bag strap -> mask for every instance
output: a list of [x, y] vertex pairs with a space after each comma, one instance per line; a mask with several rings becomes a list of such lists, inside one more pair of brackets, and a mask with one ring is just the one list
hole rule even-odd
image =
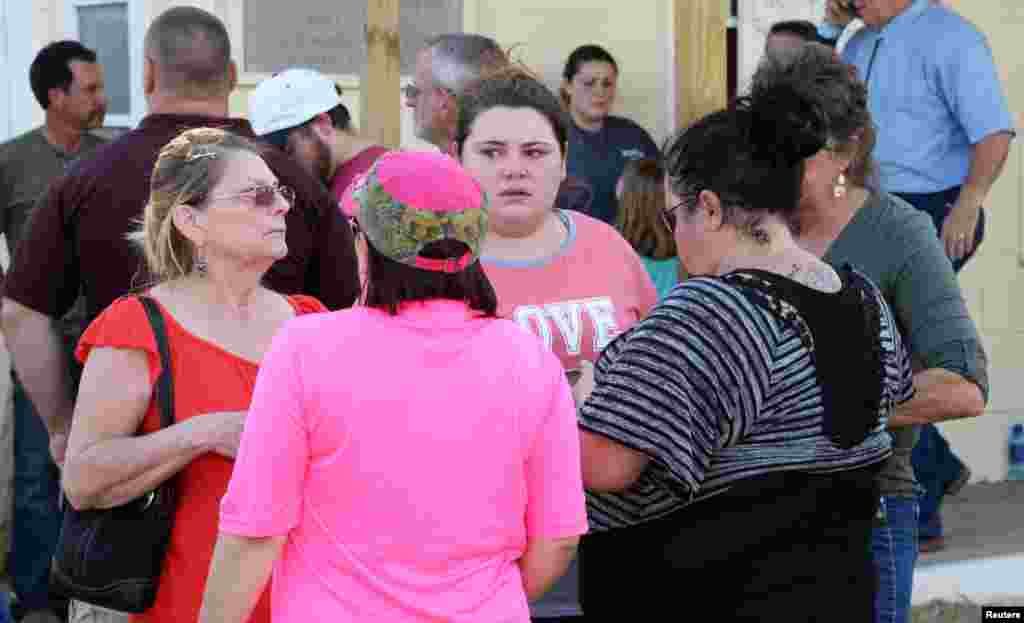
[[139, 296], [138, 299], [144, 308], [155, 337], [161, 362], [161, 373], [156, 382], [156, 399], [160, 411], [162, 428], [166, 428], [174, 425], [174, 397], [170, 355], [166, 331], [165, 319], [156, 301], [149, 296]]

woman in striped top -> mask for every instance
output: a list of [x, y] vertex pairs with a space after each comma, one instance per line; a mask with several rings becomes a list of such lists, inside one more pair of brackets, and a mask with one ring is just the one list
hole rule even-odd
[[609, 345], [593, 369], [588, 367], [577, 387], [582, 433], [583, 468], [592, 533], [585, 538], [581, 553], [584, 612], [636, 620], [681, 605], [677, 596], [723, 590], [713, 620], [804, 621], [871, 621], [875, 580], [869, 545], [879, 497], [874, 475], [892, 449], [884, 424], [892, 408], [912, 394], [910, 364], [891, 313], [874, 284], [850, 266], [834, 268], [796, 245], [788, 224], [799, 202], [804, 159], [828, 147], [820, 113], [782, 87], [739, 100], [729, 109], [705, 117], [668, 143], [665, 224], [673, 232], [684, 267], [694, 277], [677, 287], [648, 317]]

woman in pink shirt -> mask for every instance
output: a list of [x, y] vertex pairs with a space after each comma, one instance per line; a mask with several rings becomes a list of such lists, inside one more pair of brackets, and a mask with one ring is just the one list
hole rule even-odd
[[363, 233], [369, 275], [364, 306], [289, 322], [276, 337], [261, 367], [230, 485], [222, 502], [220, 529], [200, 621], [230, 623], [244, 622], [272, 571], [271, 608], [275, 622], [342, 621], [524, 622], [529, 620], [528, 600], [540, 595], [567, 568], [586, 523], [574, 402], [559, 361], [541, 342], [509, 321], [498, 319], [496, 295], [478, 261], [488, 217], [486, 195], [452, 158], [436, 153], [394, 152], [383, 156], [348, 194]]
[[565, 174], [567, 119], [556, 96], [545, 85], [523, 70], [515, 67], [479, 82], [459, 99], [459, 118], [452, 152], [491, 198], [488, 233], [482, 244], [481, 263], [497, 294], [499, 316], [516, 320], [522, 327], [536, 333], [555, 352], [567, 370], [578, 370], [582, 361], [592, 361], [614, 337], [645, 316], [657, 301], [657, 293], [639, 256], [614, 227], [578, 212], [558, 209], [554, 203]]
[[[481, 262], [497, 293], [499, 316], [513, 320], [540, 337], [557, 356], [570, 375], [585, 361], [592, 361], [620, 333], [645, 316], [657, 300], [657, 293], [639, 256], [612, 226], [581, 213], [554, 207], [559, 186], [565, 176], [568, 121], [557, 97], [546, 86], [523, 70], [514, 67], [479, 82], [460, 97], [454, 151], [468, 172], [474, 176], [491, 198], [489, 231], [483, 245]], [[578, 597], [577, 576], [574, 568], [532, 607], [534, 619], [566, 621], [582, 616]]]

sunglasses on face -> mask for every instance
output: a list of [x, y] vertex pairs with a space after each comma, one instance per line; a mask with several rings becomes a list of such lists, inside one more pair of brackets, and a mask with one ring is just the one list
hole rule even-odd
[[211, 201], [242, 197], [246, 199], [256, 207], [267, 209], [273, 206], [279, 197], [290, 207], [294, 205], [295, 199], [295, 193], [293, 189], [279, 183], [275, 183], [271, 185], [259, 185], [236, 193], [207, 198]]
[[676, 212], [685, 205], [683, 200], [669, 208], [659, 211], [664, 224], [670, 233], [674, 233], [676, 227], [677, 219]]

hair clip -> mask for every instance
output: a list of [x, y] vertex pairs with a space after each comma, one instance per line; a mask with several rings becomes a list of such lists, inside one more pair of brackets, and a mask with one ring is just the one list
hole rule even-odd
[[192, 149], [186, 159], [186, 162], [190, 162], [201, 159], [206, 158], [216, 158], [217, 154], [215, 152], [211, 151]]

